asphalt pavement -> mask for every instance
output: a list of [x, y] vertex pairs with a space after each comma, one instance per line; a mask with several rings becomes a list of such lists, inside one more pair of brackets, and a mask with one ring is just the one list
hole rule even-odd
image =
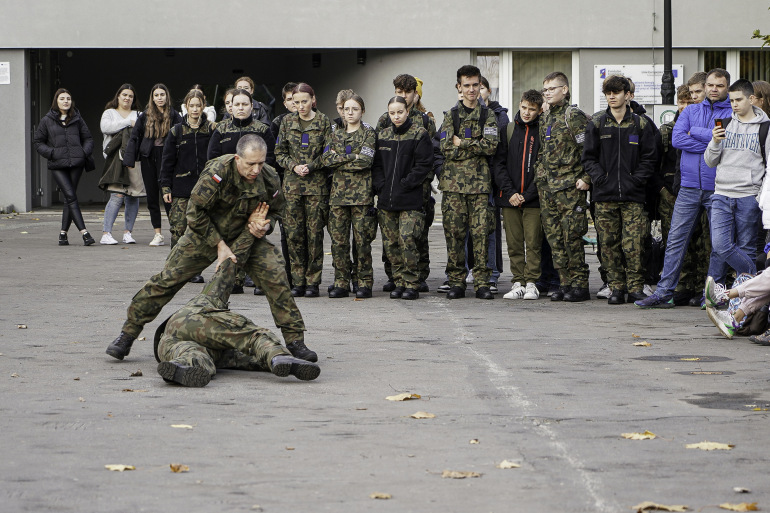
[[[189, 389], [165, 383], [157, 373], [150, 340], [158, 324], [203, 287], [189, 283], [146, 328], [125, 361], [112, 360], [103, 350], [119, 332], [131, 297], [162, 266], [170, 248], [148, 246], [152, 232], [144, 206], [134, 232], [137, 245], [83, 247], [73, 226], [68, 247], [57, 246], [60, 212], [52, 210], [0, 216], [0, 449], [0, 510], [10, 512], [306, 512], [622, 512], [644, 501], [685, 506], [694, 511], [718, 511], [718, 504], [748, 502], [770, 510], [769, 349], [740, 338], [724, 340], [700, 309], [641, 310], [631, 305], [609, 306], [604, 299], [576, 304], [501, 299], [510, 288], [507, 258], [498, 296], [493, 302], [470, 298], [452, 301], [434, 290], [442, 283], [446, 254], [441, 226], [431, 227], [432, 273], [428, 281], [431, 291], [416, 301], [391, 300], [381, 289], [384, 280], [379, 239], [374, 243], [375, 295], [372, 299], [297, 299], [307, 326], [306, 344], [318, 352], [322, 373], [315, 382], [302, 382], [265, 373], [222, 370], [206, 388]], [[231, 309], [275, 330], [266, 301], [249, 290], [231, 298]], [[97, 242], [101, 234], [101, 209], [87, 209], [86, 222]], [[600, 286], [593, 249], [587, 246], [593, 296]], [[685, 446], [705, 441], [733, 445], [729, 450], [702, 451]], [[333, 270], [327, 248], [322, 289], [332, 281]], [[622, 433], [654, 432], [656, 439], [628, 440]], [[422, 398], [398, 402], [385, 399], [400, 393], [418, 394]], [[441, 477], [446, 470], [479, 474], [462, 479]], [[120, 472], [104, 468], [115, 463], [136, 468]], [[170, 464], [187, 465], [189, 472], [172, 473]], [[434, 418], [412, 419], [415, 412], [431, 413]], [[505, 459], [519, 468], [497, 468]], [[370, 498], [374, 493], [389, 494], [389, 499]], [[114, 235], [122, 234], [120, 216]]]

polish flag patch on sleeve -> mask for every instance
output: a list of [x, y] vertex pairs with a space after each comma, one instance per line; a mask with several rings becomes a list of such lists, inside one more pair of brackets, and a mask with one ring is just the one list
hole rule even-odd
[[217, 174], [213, 174], [212, 178], [216, 183], [220, 183], [222, 180], [222, 178]]

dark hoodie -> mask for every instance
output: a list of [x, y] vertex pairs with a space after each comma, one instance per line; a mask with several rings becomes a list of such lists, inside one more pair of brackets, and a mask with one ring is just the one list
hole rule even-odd
[[73, 109], [71, 117], [65, 121], [61, 121], [59, 113], [51, 110], [43, 117], [34, 135], [34, 147], [39, 154], [48, 160], [47, 165], [48, 169], [54, 170], [79, 167], [84, 167], [87, 159], [93, 152], [93, 140], [87, 126], [81, 117], [77, 109]]
[[495, 187], [498, 191], [495, 195], [495, 205], [499, 207], [514, 208], [510, 203], [510, 198], [516, 193], [522, 194], [525, 200], [523, 206], [517, 208], [540, 208], [539, 198], [535, 182], [535, 165], [540, 147], [539, 134], [539, 116], [527, 123], [523, 122], [518, 111], [513, 119], [514, 126], [511, 139], [509, 142], [507, 126], [500, 131], [500, 140], [492, 164]]

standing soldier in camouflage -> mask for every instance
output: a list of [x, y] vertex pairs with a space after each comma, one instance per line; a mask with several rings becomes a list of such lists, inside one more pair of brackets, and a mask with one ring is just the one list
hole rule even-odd
[[281, 122], [276, 150], [278, 164], [285, 169], [283, 188], [286, 199], [286, 211], [284, 216], [290, 260], [293, 287], [291, 291], [292, 296], [318, 297], [323, 267], [323, 230], [327, 223], [329, 204], [329, 190], [326, 171], [321, 161], [324, 148], [331, 133], [331, 127], [328, 117], [319, 111], [314, 110], [316, 103], [314, 91], [308, 84], [301, 83], [294, 89], [292, 97], [298, 111], [286, 115]]
[[391, 125], [380, 132], [372, 172], [375, 190], [378, 196], [378, 218], [382, 233], [384, 249], [392, 266], [392, 273], [395, 287], [390, 293], [390, 299], [413, 300], [419, 298], [419, 252], [417, 244], [426, 217], [423, 208], [423, 187], [425, 176], [432, 170], [433, 156], [433, 143], [426, 130], [411, 120], [405, 98], [396, 95], [389, 101], [388, 108]]
[[[421, 126], [427, 130], [432, 140], [436, 134], [436, 127], [432, 115], [420, 110], [420, 98], [422, 94], [422, 80], [408, 74], [401, 74], [394, 78], [393, 83], [396, 96], [401, 96], [406, 100], [409, 117], [416, 126]], [[426, 214], [424, 226], [417, 243], [420, 256], [418, 265], [419, 277], [419, 292], [428, 292], [429, 288], [426, 282], [430, 272], [429, 243], [428, 239], [429, 229], [433, 222], [435, 210], [435, 201], [432, 196], [431, 184], [435, 175], [431, 172], [427, 174], [423, 189], [424, 210]], [[383, 250], [383, 261], [389, 282], [383, 287], [383, 291], [392, 291], [395, 287], [392, 277], [391, 264], [387, 259], [386, 254]], [[385, 128], [392, 125], [388, 111], [379, 118], [377, 125], [378, 134]]]
[[228, 310], [228, 301], [236, 275], [236, 264], [226, 258], [219, 267], [210, 284], [205, 287], [202, 293], [196, 296], [164, 322], [157, 330], [155, 340], [155, 355], [159, 363], [157, 370], [164, 380], [190, 387], [204, 387], [216, 373], [216, 368], [235, 368], [243, 370], [268, 371], [279, 377], [292, 375], [301, 380], [312, 380], [318, 377], [320, 370], [317, 364], [294, 358], [281, 344], [278, 338], [267, 329], [257, 326], [246, 317]]
[[589, 300], [588, 283], [589, 272], [582, 240], [588, 229], [586, 192], [590, 186], [591, 180], [581, 164], [581, 156], [588, 116], [575, 106], [569, 104], [569, 84], [566, 75], [561, 72], [552, 72], [544, 78], [544, 96], [550, 108], [542, 115], [539, 127], [541, 148], [536, 166], [536, 178], [541, 206], [541, 216], [544, 232], [552, 251], [554, 265], [560, 276], [560, 289], [551, 295], [551, 300], [576, 302]]
[[488, 235], [494, 230], [491, 207], [488, 200], [492, 187], [488, 157], [495, 154], [499, 138], [495, 114], [479, 103], [481, 72], [476, 66], [466, 65], [457, 70], [457, 83], [462, 100], [444, 114], [444, 119], [440, 129], [440, 150], [444, 157], [443, 170], [439, 178], [439, 186], [443, 193], [442, 200], [443, 224], [447, 247], [447, 273], [450, 287], [447, 297], [453, 299], [465, 297], [465, 237], [469, 230], [475, 265], [473, 272], [477, 299], [491, 299], [495, 298], [488, 285], [492, 270], [486, 265], [488, 249]]
[[630, 83], [625, 77], [613, 76], [604, 81], [603, 89], [608, 104], [607, 110], [596, 113], [586, 127], [582, 162], [592, 181], [592, 199], [595, 203], [595, 218], [597, 235], [603, 250], [603, 263], [606, 267], [611, 294], [607, 303], [617, 305], [626, 303], [626, 292], [630, 301], [643, 300], [643, 243], [648, 227], [644, 206], [647, 182], [654, 173], [657, 162], [656, 134], [649, 119], [634, 113], [628, 104], [630, 97]]
[[[328, 293], [330, 298], [348, 297], [352, 273], [358, 281], [357, 298], [368, 298], [372, 297], [373, 277], [371, 243], [376, 234], [377, 223], [374, 215], [371, 167], [375, 151], [376, 137], [374, 129], [360, 120], [366, 108], [363, 99], [354, 93], [343, 105], [344, 125], [337, 128], [332, 135], [322, 157], [322, 164], [333, 172], [330, 199], [329, 233], [332, 240], [332, 255], [335, 272], [334, 286]], [[355, 268], [351, 274], [350, 244], [351, 226], [353, 232]]]
[[[259, 280], [265, 291], [276, 325], [281, 328], [287, 348], [294, 356], [316, 362], [318, 356], [304, 345], [304, 322], [290, 292], [280, 252], [264, 237], [271, 231], [285, 204], [276, 171], [265, 165], [267, 150], [264, 140], [252, 133], [242, 136], [237, 146], [235, 155], [226, 155], [209, 161], [191, 194], [187, 212], [187, 230], [170, 253], [161, 272], [152, 277], [134, 297], [128, 309], [127, 319], [120, 334], [107, 348], [107, 354], [120, 360], [129, 354], [132, 345], [146, 323], [151, 322], [192, 276], [198, 274], [216, 260], [220, 263], [229, 257]], [[270, 208], [265, 224], [250, 223], [249, 218], [260, 203], [267, 203]]]

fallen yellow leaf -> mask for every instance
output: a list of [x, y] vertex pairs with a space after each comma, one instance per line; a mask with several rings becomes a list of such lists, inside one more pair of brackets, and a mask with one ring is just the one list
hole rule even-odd
[[692, 449], [699, 449], [707, 451], [716, 450], [729, 450], [736, 446], [730, 444], [718, 443], [705, 441], [699, 443], [691, 444], [687, 444], [685, 448]]
[[128, 470], [135, 470], [135, 467], [133, 465], [113, 464], [109, 464], [104, 466], [108, 470], [122, 472]]
[[478, 444], [481, 442], [477, 439], [472, 439], [468, 442], [471, 444]]
[[431, 413], [420, 411], [418, 411], [410, 416], [411, 418], [420, 419], [426, 419], [435, 418], [436, 416], [437, 415]]
[[766, 408], [755, 407], [757, 408], [753, 408], [752, 411], [768, 411], [768, 409]]
[[734, 487], [733, 490], [734, 492], [739, 493], [750, 493], [750, 490], [746, 488], [742, 487]]
[[19, 376], [19, 374], [17, 373], [12, 373], [11, 376], [13, 378], [18, 378]]
[[368, 496], [372, 499], [381, 499], [385, 500], [393, 498], [392, 497], [392, 495], [387, 493], [379, 492], [375, 492]]
[[632, 433], [622, 433], [621, 436], [626, 439], [635, 440], [641, 440], [652, 439], [657, 438], [655, 434], [647, 430], [645, 432], [641, 433], [636, 432]]
[[651, 345], [650, 343], [646, 341], [641, 341], [643, 342], [637, 342], [633, 343], [633, 346], [644, 347], [651, 347]]
[[286, 449], [284, 450], [291, 451], [295, 450], [295, 448], [293, 447], [288, 446], [284, 448]]
[[503, 469], [521, 468], [521, 465], [507, 460], [503, 460], [502, 462], [495, 466], [498, 468]]
[[729, 503], [723, 503], [718, 506], [722, 509], [739, 512], [758, 511], [757, 503], [748, 503], [744, 502], [742, 503], [733, 504]]
[[654, 503], [655, 502], [646, 501], [630, 508], [638, 513], [645, 511], [651, 511], [655, 510], [659, 511], [680, 512], [687, 511], [688, 507], [684, 505], [666, 505]]
[[387, 396], [385, 400], [394, 401], [403, 401], [415, 399], [420, 399], [421, 397], [420, 395], [411, 393], [403, 393], [397, 395], [391, 396]]
[[79, 402], [85, 402], [85, 399], [82, 397], [80, 397], [78, 398]]
[[190, 471], [189, 466], [183, 464], [175, 463], [171, 463], [170, 466], [171, 471], [175, 473], [188, 472]]
[[461, 479], [470, 478], [476, 478], [481, 477], [481, 474], [476, 472], [468, 472], [456, 471], [444, 470], [441, 476], [443, 478]]
[[130, 374], [130, 377], [138, 377], [143, 376], [143, 374], [141, 370], [138, 370]]
[[691, 358], [680, 358], [680, 361], [700, 361], [700, 358], [698, 357], [695, 357]]
[[146, 339], [146, 337], [142, 337], [137, 340], [139, 341], [145, 341]]
[[632, 333], [632, 337], [635, 338], [640, 338], [640, 335], [638, 335], [634, 333]]
[[193, 429], [193, 426], [185, 424], [177, 424], [169, 426], [173, 428], [186, 429]]
[[17, 327], [19, 329], [27, 329], [27, 325], [23, 324], [18, 324]]

